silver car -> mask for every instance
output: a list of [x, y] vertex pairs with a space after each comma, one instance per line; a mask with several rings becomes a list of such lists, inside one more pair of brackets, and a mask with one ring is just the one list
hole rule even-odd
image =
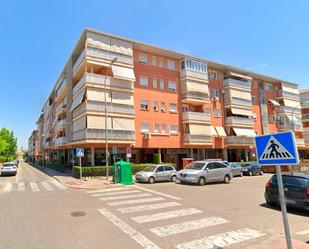
[[135, 176], [136, 181], [145, 182], [147, 182], [153, 184], [154, 182], [163, 181], [171, 181], [175, 182], [177, 179], [177, 172], [173, 166], [169, 165], [151, 165], [153, 166], [148, 166], [143, 170], [136, 173]]
[[8, 162], [10, 163], [4, 163], [1, 170], [1, 176], [8, 175], [14, 175], [14, 177], [17, 173], [17, 169], [16, 165], [12, 162]]
[[238, 176], [242, 177], [243, 175], [242, 168], [239, 163], [235, 162], [233, 162], [229, 163], [229, 164], [232, 170], [233, 176], [234, 177]]
[[202, 186], [207, 183], [214, 182], [222, 182], [229, 183], [232, 178], [233, 178], [233, 174], [230, 166], [225, 163], [221, 161], [210, 161], [204, 160], [206, 161], [196, 161], [191, 163], [184, 169], [179, 171], [177, 176], [180, 182], [196, 183]]

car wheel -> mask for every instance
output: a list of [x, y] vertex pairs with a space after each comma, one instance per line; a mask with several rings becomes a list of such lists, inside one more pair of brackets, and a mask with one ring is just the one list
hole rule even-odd
[[226, 175], [224, 178], [224, 182], [228, 184], [229, 182], [230, 184], [230, 176]]
[[243, 172], [240, 172], [240, 177], [244, 176], [243, 175]]
[[176, 182], [177, 178], [174, 174], [171, 178], [172, 183], [173, 182]]
[[248, 176], [252, 176], [254, 174], [250, 171], [248, 174], [250, 175]]
[[149, 183], [152, 184], [156, 181], [155, 180], [154, 177], [150, 177], [148, 180]]
[[200, 186], [204, 186], [206, 183], [206, 181], [204, 177], [200, 177], [198, 181], [198, 183]]
[[263, 171], [262, 172], [261, 170], [260, 175], [263, 175]]

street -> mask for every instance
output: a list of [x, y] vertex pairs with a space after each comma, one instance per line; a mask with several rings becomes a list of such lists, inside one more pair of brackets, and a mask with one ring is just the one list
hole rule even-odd
[[[266, 207], [264, 196], [264, 186], [271, 175], [233, 178], [230, 184], [210, 184], [203, 187], [192, 185], [184, 185], [176, 183], [138, 184], [130, 186], [117, 186], [99, 190], [82, 190], [67, 188], [53, 178], [25, 163], [20, 164], [16, 177], [0, 177], [0, 225], [1, 229], [0, 238], [0, 248], [10, 249], [33, 248], [70, 249], [83, 248], [182, 248], [214, 248], [213, 246], [232, 248], [266, 248], [270, 241], [284, 235], [281, 213], [279, 209]], [[292, 238], [304, 242], [309, 241], [309, 232], [308, 213], [293, 210], [288, 213]]]

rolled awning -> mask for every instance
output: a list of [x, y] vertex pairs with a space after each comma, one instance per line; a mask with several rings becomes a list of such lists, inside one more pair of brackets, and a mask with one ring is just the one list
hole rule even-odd
[[197, 82], [189, 80], [187, 80], [182, 82], [182, 88], [183, 92], [200, 92], [205, 93], [209, 95], [209, 89], [208, 84], [204, 83]]
[[275, 100], [271, 99], [267, 100], [274, 106], [280, 106], [280, 104]]
[[226, 137], [227, 135], [223, 127], [221, 126], [215, 126], [215, 128], [217, 132], [219, 137]]
[[214, 126], [210, 126], [211, 131], [211, 135], [214, 136], [216, 136], [217, 138], [218, 135], [216, 130]]
[[298, 101], [289, 100], [287, 99], [283, 99], [284, 103], [285, 106], [290, 107], [296, 108], [300, 108], [300, 102]]
[[119, 79], [134, 81], [135, 81], [135, 77], [134, 72], [132, 68], [128, 68], [116, 66], [113, 65], [112, 67], [113, 77]]
[[212, 134], [210, 126], [197, 124], [190, 124], [189, 127], [191, 136], [192, 135], [209, 135], [211, 136]]
[[287, 87], [282, 85], [282, 89], [283, 91], [295, 94], [299, 94], [299, 90], [296, 88]]
[[230, 97], [234, 98], [238, 98], [248, 100], [252, 100], [252, 97], [250, 92], [241, 91], [237, 90], [229, 89], [229, 93]]
[[85, 89], [83, 89], [81, 93], [80, 93], [74, 98], [71, 106], [70, 111], [71, 112], [81, 104], [84, 96], [85, 94]]
[[253, 137], [257, 136], [256, 135], [256, 132], [255, 134], [254, 130], [249, 129], [237, 128], [233, 128], [233, 129], [237, 136]]
[[229, 75], [241, 78], [249, 80], [252, 80], [252, 77], [237, 73], [233, 72], [229, 72]]
[[248, 110], [237, 108], [231, 108], [231, 112], [236, 115], [242, 115], [252, 117], [253, 115], [253, 114], [252, 110]]

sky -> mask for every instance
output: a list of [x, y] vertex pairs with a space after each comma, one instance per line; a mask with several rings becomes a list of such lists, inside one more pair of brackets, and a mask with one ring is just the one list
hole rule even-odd
[[95, 0], [81, 1], [77, 0], [29, 1], [1, 1], [0, 32], [0, 126], [13, 130], [18, 139], [18, 145], [27, 148], [28, 138], [33, 130], [43, 105], [73, 49], [83, 29], [88, 27], [199, 57], [218, 62], [243, 68], [299, 84], [299, 88], [309, 88], [309, 78], [307, 74], [309, 67], [309, 1], [265, 0], [220, 0], [182, 1], [154, 0], [150, 1], [144, 0], [111, 1]]

